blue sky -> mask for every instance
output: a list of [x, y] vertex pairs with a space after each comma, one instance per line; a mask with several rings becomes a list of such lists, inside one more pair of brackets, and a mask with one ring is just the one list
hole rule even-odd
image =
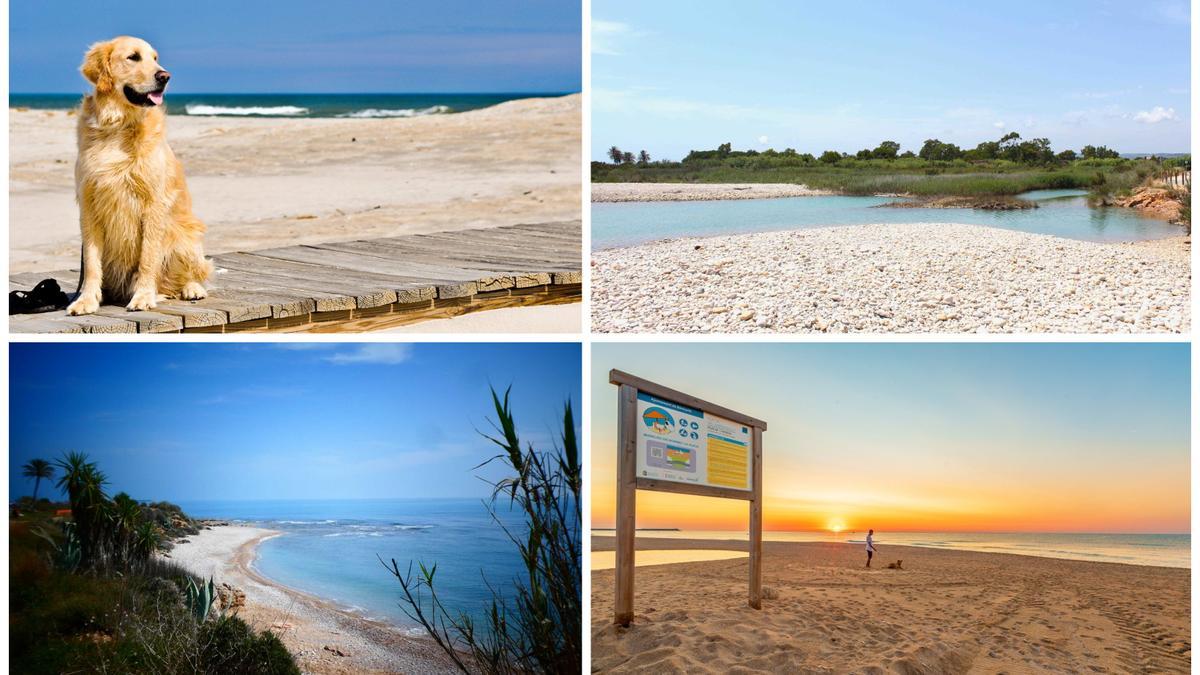
[[[614, 505], [616, 387], [608, 383], [608, 370], [618, 368], [769, 422], [764, 438], [764, 489], [768, 529], [809, 529], [837, 517], [857, 524], [886, 522], [891, 530], [1188, 532], [1190, 520], [1190, 353], [1185, 343], [1032, 344], [1028, 343], [670, 344], [596, 344], [592, 347], [592, 436], [593, 526], [611, 526]], [[683, 520], [683, 513], [709, 518], [709, 529], [745, 528], [745, 505], [738, 503], [644, 493], [639, 495], [639, 527], [698, 526]]]
[[443, 0], [436, 2], [393, 2], [386, 0], [292, 0], [288, 2], [235, 2], [227, 0], [152, 3], [112, 0], [101, 6], [79, 0], [40, 2], [21, 0], [10, 6], [10, 91], [21, 93], [83, 93], [85, 84], [77, 69], [89, 44], [127, 33], [149, 40], [159, 51], [161, 63], [175, 75], [171, 86], [180, 93], [327, 93], [564, 92], [581, 90], [581, 3], [552, 0]]
[[[124, 490], [136, 498], [155, 500], [446, 497], [484, 496], [489, 488], [474, 476], [497, 477], [497, 470], [472, 470], [499, 450], [475, 431], [487, 431], [494, 416], [488, 386], [512, 387], [512, 406], [523, 439], [547, 450], [558, 440], [564, 403], [570, 398], [578, 414], [581, 386], [579, 344], [236, 344], [142, 344], [13, 344], [10, 351], [10, 496], [31, 495], [33, 482], [20, 476], [20, 467], [35, 456], [51, 460], [68, 450], [86, 451], [110, 477], [110, 493]], [[53, 496], [54, 490], [42, 485], [41, 496]]]
[[1125, 152], [1187, 152], [1190, 148], [1190, 10], [1187, 0], [1090, 0], [979, 2], [889, 1], [777, 3], [758, 0], [707, 4], [701, 12], [690, 3], [596, 0], [592, 6], [593, 159], [600, 160], [612, 144], [633, 152], [644, 148], [655, 158], [680, 160], [690, 149], [710, 149], [727, 140], [737, 149], [791, 148], [816, 154], [828, 148], [852, 153], [890, 138], [915, 151], [927, 137], [971, 147], [1014, 130], [1024, 137], [1048, 137], [1056, 150], [1103, 144]]

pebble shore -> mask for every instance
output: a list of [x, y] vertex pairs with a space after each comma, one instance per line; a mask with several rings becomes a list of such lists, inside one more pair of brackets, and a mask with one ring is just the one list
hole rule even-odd
[[796, 197], [832, 194], [831, 192], [813, 189], [804, 185], [790, 184], [698, 184], [676, 183], [593, 183], [591, 192], [593, 203], [610, 202], [681, 201], [699, 201]]
[[1133, 243], [1096, 243], [965, 224], [918, 223], [865, 225], [681, 239], [592, 252], [592, 329], [598, 332], [735, 333], [828, 332], [913, 333], [1177, 333], [1190, 332], [1190, 236]]

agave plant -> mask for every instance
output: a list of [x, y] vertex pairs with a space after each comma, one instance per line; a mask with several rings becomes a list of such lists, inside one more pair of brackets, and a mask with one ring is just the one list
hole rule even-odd
[[215, 585], [211, 576], [207, 584], [197, 584], [194, 578], [188, 577], [186, 589], [186, 604], [198, 622], [205, 622], [216, 596]]
[[48, 542], [51, 547], [53, 564], [59, 569], [68, 572], [73, 572], [77, 570], [81, 561], [81, 550], [73, 522], [59, 523], [62, 539], [61, 543], [43, 528], [37, 528], [30, 530], [33, 534]]

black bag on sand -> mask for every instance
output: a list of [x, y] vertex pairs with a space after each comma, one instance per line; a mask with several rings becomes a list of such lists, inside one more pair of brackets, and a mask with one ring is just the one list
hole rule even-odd
[[55, 279], [45, 279], [28, 292], [20, 291], [12, 291], [9, 295], [9, 315], [18, 314], [42, 313], [63, 309], [68, 305], [69, 299], [66, 293], [62, 291]]

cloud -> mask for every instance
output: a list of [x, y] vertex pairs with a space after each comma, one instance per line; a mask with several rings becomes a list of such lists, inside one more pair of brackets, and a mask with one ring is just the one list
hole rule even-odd
[[1173, 121], [1179, 119], [1174, 108], [1164, 108], [1161, 106], [1156, 106], [1148, 111], [1140, 111], [1133, 116], [1134, 121], [1149, 124], [1156, 124], [1163, 121]]
[[405, 362], [412, 356], [412, 345], [406, 344], [384, 343], [366, 343], [354, 346], [350, 351], [343, 352], [328, 356], [325, 360], [338, 365], [357, 364], [370, 364], [395, 365]]
[[768, 144], [768, 136], [764, 135], [762, 135], [758, 137], [758, 143], [764, 145]]
[[592, 19], [591, 50], [593, 54], [616, 56], [621, 54], [620, 43], [631, 38], [645, 37], [647, 33], [633, 29], [627, 24], [620, 22]]
[[1001, 121], [997, 121], [993, 123], [993, 127], [997, 128], [998, 129], [1002, 129], [1006, 126], [1005, 122]]
[[1155, 5], [1155, 13], [1164, 21], [1168, 23], [1184, 26], [1190, 26], [1190, 2], [1174, 1], [1172, 2], [1160, 2]]

